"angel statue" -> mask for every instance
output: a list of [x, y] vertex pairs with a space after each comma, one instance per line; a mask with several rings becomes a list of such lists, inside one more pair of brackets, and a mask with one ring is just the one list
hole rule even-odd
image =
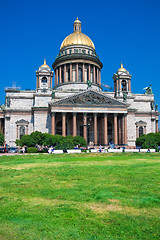
[[52, 93], [51, 96], [53, 100], [55, 97], [55, 93], [52, 89]]
[[148, 87], [143, 88], [143, 90], [147, 91], [144, 93], [146, 94], [153, 94], [151, 85]]
[[92, 84], [90, 80], [87, 80], [88, 87], [91, 87]]

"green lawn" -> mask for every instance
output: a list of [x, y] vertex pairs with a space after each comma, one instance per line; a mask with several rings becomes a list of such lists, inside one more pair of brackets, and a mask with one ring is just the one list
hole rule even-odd
[[0, 239], [7, 240], [24, 240], [73, 239], [134, 239], [160, 239], [160, 191], [159, 187], [160, 179], [160, 153], [144, 154], [140, 153], [130, 154], [105, 154], [101, 153], [95, 154], [84, 154], [71, 155], [67, 154], [59, 155], [36, 155], [6, 156], [0, 157]]

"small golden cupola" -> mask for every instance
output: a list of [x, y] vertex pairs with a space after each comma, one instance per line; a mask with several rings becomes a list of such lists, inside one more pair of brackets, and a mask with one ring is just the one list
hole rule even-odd
[[46, 63], [46, 59], [44, 59], [44, 64], [39, 67], [41, 68], [50, 68]]
[[123, 66], [122, 62], [121, 61], [121, 66], [118, 70], [117, 72], [126, 72], [127, 71]]
[[81, 32], [81, 21], [79, 21], [78, 16], [77, 18], [74, 22], [73, 27], [74, 25], [74, 32]]

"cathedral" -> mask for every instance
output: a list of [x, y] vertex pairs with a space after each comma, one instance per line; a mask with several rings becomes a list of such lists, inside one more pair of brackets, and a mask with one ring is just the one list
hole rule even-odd
[[[35, 131], [46, 132], [54, 135], [57, 134], [65, 136], [69, 135], [78, 136], [83, 136], [89, 145], [100, 145], [107, 146], [110, 142], [114, 142], [115, 146], [125, 146], [129, 148], [134, 147], [136, 139], [142, 134], [146, 134], [152, 132], [158, 132], [158, 110], [154, 103], [155, 102], [151, 87], [146, 88], [145, 94], [133, 94], [131, 88], [131, 74], [124, 68], [122, 63], [117, 72], [113, 74], [114, 91], [103, 91], [101, 81], [101, 72], [103, 65], [99, 57], [96, 52], [94, 44], [90, 38], [81, 31], [81, 23], [78, 18], [74, 21], [73, 28], [73, 33], [67, 36], [62, 43], [58, 54], [52, 66], [54, 71], [47, 65], [45, 60], [36, 72], [36, 89], [23, 91], [13, 87], [6, 90], [6, 97], [5, 108], [1, 110], [0, 114], [1, 120], [1, 131], [4, 131], [5, 141], [9, 146], [15, 146], [16, 139], [20, 139], [24, 135], [30, 134]], [[52, 80], [54, 76], [54, 86], [52, 86]]]

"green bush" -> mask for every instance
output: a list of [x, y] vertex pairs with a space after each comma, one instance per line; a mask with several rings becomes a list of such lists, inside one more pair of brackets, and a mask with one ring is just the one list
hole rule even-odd
[[37, 153], [38, 151], [39, 150], [35, 147], [30, 147], [28, 148], [27, 149], [27, 153]]
[[73, 142], [75, 146], [78, 145], [83, 146], [81, 147], [86, 147], [87, 145], [87, 144], [84, 138], [80, 136], [75, 136], [77, 137], [73, 137]]
[[140, 146], [144, 149], [152, 148], [157, 149], [158, 146], [160, 146], [160, 133], [150, 133], [146, 135], [144, 135], [144, 134], [140, 137], [136, 139], [136, 146]]
[[44, 148], [40, 151], [43, 153], [48, 153], [48, 149], [46, 148]]
[[35, 140], [30, 136], [32, 135], [24, 135], [20, 140], [19, 144], [20, 142], [20, 146], [24, 146], [24, 145], [28, 147], [34, 147], [36, 144]]
[[55, 148], [56, 149], [73, 149], [74, 148], [74, 144], [72, 139], [69, 137], [64, 137], [62, 138], [58, 141], [57, 142]]
[[40, 131], [34, 131], [36, 132], [32, 132], [30, 136], [32, 137], [33, 140], [34, 138], [35, 143], [39, 145], [43, 145], [44, 137], [44, 133], [38, 132]]

